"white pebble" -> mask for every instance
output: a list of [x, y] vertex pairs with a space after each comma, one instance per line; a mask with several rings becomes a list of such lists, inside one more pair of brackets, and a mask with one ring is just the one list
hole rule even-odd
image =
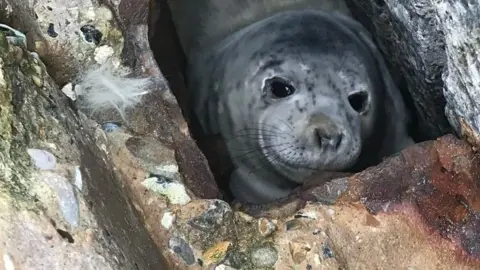
[[170, 212], [165, 212], [161, 220], [161, 222], [162, 226], [168, 230], [169, 229], [170, 229], [174, 222], [176, 217], [175, 216], [175, 215]]
[[144, 186], [154, 192], [158, 193], [167, 197], [170, 203], [175, 204], [184, 205], [191, 201], [191, 199], [187, 193], [185, 188], [182, 184], [175, 182], [169, 182], [160, 180], [156, 177], [152, 177], [145, 179], [142, 183]]
[[221, 264], [217, 266], [215, 266], [215, 270], [236, 270], [236, 269], [226, 265], [222, 264]]
[[56, 160], [55, 156], [51, 153], [47, 151], [38, 149], [27, 149], [27, 151], [36, 167], [41, 170], [51, 170], [55, 168], [56, 166]]
[[15, 270], [15, 267], [13, 262], [10, 256], [6, 253], [3, 254], [4, 269], [7, 270]]
[[100, 64], [104, 64], [114, 53], [114, 52], [113, 48], [107, 45], [102, 45], [104, 46], [97, 47], [94, 52], [94, 58], [96, 62]]
[[61, 91], [68, 97], [73, 101], [75, 101], [77, 97], [77, 96], [74, 90], [73, 92], [73, 87], [72, 83], [68, 83], [63, 87]]
[[74, 185], [79, 189], [77, 190], [82, 191], [83, 186], [83, 182], [80, 167], [76, 165], [75, 170]]

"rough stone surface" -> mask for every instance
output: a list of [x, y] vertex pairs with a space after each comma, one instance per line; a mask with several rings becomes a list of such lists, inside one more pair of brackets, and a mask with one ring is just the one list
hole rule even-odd
[[478, 105], [480, 84], [478, 52], [480, 48], [478, 42], [479, 34], [477, 30], [479, 26], [480, 3], [473, 1], [437, 0], [347, 0], [355, 16], [371, 31], [390, 64], [400, 70], [406, 79], [409, 91], [414, 101], [420, 120], [418, 127], [428, 140], [451, 131], [449, 123], [458, 134], [462, 134], [475, 144], [480, 146], [480, 110]]
[[409, 91], [414, 101], [417, 112], [420, 119], [417, 127], [424, 135], [422, 139], [431, 139], [449, 132], [450, 128], [444, 113], [445, 99], [443, 95], [443, 83], [441, 75], [446, 63], [445, 40], [438, 26], [435, 10], [430, 0], [346, 0], [354, 16], [367, 27], [375, 38], [380, 49], [385, 53], [387, 62], [392, 66], [400, 70], [406, 80]]
[[[105, 223], [114, 221], [103, 216], [99, 223], [94, 214], [97, 206], [91, 204], [91, 191], [78, 184], [74, 187], [78, 165], [84, 171], [90, 168], [80, 161], [83, 150], [77, 143], [80, 138], [89, 137], [82, 130], [81, 121], [73, 111], [66, 106], [66, 101], [53, 81], [47, 74], [44, 64], [23, 48], [8, 44], [4, 35], [0, 33], [0, 119], [0, 243], [0, 250], [5, 268], [10, 269], [5, 265], [10, 264], [16, 269], [133, 269], [136, 263], [143, 268], [149, 269], [148, 265], [162, 264], [158, 260], [145, 263], [145, 259], [151, 251], [142, 253], [136, 250], [127, 250], [124, 244], [104, 233]], [[135, 243], [140, 247], [155, 250], [154, 246], [148, 242], [148, 236], [139, 227], [136, 239], [131, 239], [130, 244]], [[39, 166], [41, 158], [49, 159], [51, 155], [55, 156], [55, 162], [48, 166]], [[42, 149], [47, 155], [30, 156], [28, 149]], [[84, 180], [91, 183], [87, 173]], [[123, 222], [113, 222], [120, 226]]]
[[479, 104], [480, 96], [480, 63], [479, 56], [480, 46], [479, 42], [480, 34], [478, 30], [480, 26], [480, 3], [473, 1], [434, 1], [434, 7], [436, 11], [439, 28], [443, 32], [445, 41], [445, 50], [447, 58], [446, 68], [442, 76], [444, 83], [444, 93], [447, 100], [446, 112], [450, 122], [456, 129], [459, 133], [464, 135], [473, 143], [480, 147], [480, 108]]

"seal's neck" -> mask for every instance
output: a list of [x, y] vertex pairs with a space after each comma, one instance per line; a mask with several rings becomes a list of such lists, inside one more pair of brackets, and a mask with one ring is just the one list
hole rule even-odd
[[168, 0], [172, 15], [173, 20], [183, 48], [187, 56], [194, 50], [198, 49], [205, 46], [211, 46], [223, 39], [227, 36], [250, 24], [262, 20], [282, 11], [305, 9], [329, 10], [349, 14], [348, 9], [343, 1], [339, 0]]

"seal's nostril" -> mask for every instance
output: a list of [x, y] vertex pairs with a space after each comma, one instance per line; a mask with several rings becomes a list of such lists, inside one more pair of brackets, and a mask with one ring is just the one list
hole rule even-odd
[[317, 128], [315, 129], [314, 130], [314, 137], [319, 147], [322, 147], [323, 142], [322, 141], [323, 138], [321, 133], [319, 129]]
[[343, 138], [343, 134], [339, 134], [337, 137], [336, 141], [334, 145], [337, 150], [340, 146]]

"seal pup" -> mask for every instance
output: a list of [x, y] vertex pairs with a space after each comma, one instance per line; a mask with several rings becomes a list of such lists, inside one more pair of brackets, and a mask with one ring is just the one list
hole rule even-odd
[[187, 86], [194, 112], [206, 134], [221, 134], [225, 141], [235, 169], [230, 178], [230, 190], [238, 201], [261, 204], [287, 196], [296, 187], [301, 184], [314, 172], [359, 170], [373, 164], [413, 143], [406, 130], [408, 119], [405, 104], [388, 71], [382, 57], [365, 28], [350, 17], [344, 2], [332, 0], [171, 0], [169, 4], [182, 46], [187, 56]]

